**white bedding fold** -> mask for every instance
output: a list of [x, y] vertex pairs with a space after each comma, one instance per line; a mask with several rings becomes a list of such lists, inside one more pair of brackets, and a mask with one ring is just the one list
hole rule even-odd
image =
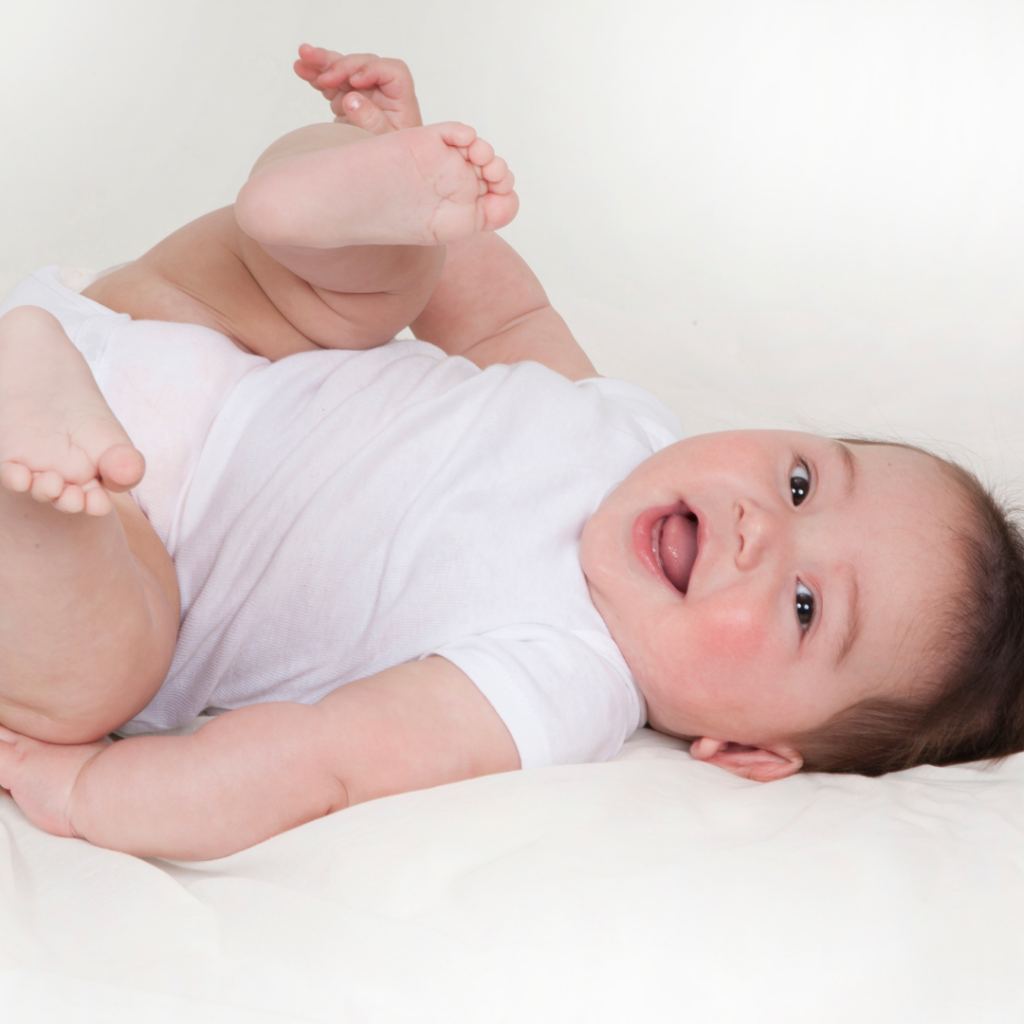
[[610, 763], [519, 772], [377, 801], [322, 819], [230, 858], [199, 864], [148, 862], [42, 834], [28, 824], [8, 798], [0, 798], [0, 1001], [22, 1021], [50, 1019], [49, 1009], [80, 1007], [64, 1020], [233, 1021], [597, 1022], [663, 1018], [801, 1024], [915, 1021], [1017, 1023], [1024, 1018], [1024, 931], [1024, 758], [1013, 758], [997, 770], [924, 768], [885, 778], [803, 776], [761, 787], [692, 761], [680, 745], [644, 730]]

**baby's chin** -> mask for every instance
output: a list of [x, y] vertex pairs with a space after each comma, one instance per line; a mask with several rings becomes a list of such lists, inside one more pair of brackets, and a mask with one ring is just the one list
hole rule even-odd
[[585, 522], [580, 539], [579, 557], [581, 566], [589, 586], [593, 587], [593, 581], [601, 575], [601, 567], [606, 560], [606, 553], [610, 550], [612, 542], [611, 537], [614, 524], [612, 508], [607, 505], [607, 498]]

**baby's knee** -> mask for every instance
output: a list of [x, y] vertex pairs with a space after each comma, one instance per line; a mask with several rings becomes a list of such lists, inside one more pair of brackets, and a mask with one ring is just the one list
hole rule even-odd
[[94, 742], [109, 734], [116, 726], [107, 727], [103, 724], [88, 719], [78, 720], [55, 718], [32, 709], [15, 706], [0, 705], [0, 725], [29, 738], [55, 744], [76, 744]]
[[26, 333], [37, 334], [41, 332], [64, 334], [61, 324], [53, 314], [39, 307], [27, 305], [13, 308], [0, 317], [0, 339], [12, 333], [17, 333], [19, 337], [24, 337]]

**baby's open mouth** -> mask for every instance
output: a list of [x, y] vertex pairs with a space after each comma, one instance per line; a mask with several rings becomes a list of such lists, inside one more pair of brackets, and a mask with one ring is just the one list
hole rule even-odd
[[684, 595], [687, 591], [690, 575], [698, 553], [698, 519], [691, 511], [685, 510], [663, 517], [654, 524], [651, 538], [652, 552], [657, 563], [670, 583]]

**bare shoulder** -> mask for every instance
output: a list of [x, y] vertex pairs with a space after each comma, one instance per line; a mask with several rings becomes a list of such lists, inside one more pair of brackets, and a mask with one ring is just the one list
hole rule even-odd
[[136, 318], [200, 324], [221, 332], [245, 350], [273, 360], [294, 353], [338, 346], [347, 326], [343, 316], [324, 299], [323, 293], [275, 260], [237, 227], [233, 207], [225, 207], [192, 221], [157, 244], [137, 260], [91, 284], [83, 294], [109, 308]]

